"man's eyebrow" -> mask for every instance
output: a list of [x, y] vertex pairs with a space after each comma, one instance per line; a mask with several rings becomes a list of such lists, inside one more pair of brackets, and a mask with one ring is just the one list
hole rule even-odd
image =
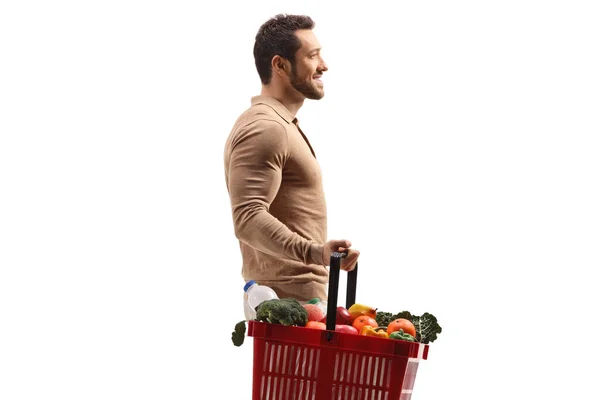
[[322, 48], [320, 47], [316, 48], [314, 48], [309, 51], [308, 54], [316, 53], [320, 52]]

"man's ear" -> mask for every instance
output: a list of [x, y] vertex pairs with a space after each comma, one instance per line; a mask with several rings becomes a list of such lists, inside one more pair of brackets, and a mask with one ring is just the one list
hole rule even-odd
[[289, 61], [285, 59], [278, 55], [277, 55], [275, 56], [274, 56], [271, 63], [272, 69], [273, 71], [281, 76], [282, 76], [288, 73], [290, 69], [290, 65]]

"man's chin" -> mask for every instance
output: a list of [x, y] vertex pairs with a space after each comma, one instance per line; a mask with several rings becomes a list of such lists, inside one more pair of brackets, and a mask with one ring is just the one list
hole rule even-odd
[[309, 99], [314, 100], [319, 100], [323, 98], [325, 94], [323, 90], [319, 90], [321, 91], [317, 91], [310, 93], [310, 96], [305, 96]]
[[294, 89], [298, 92], [302, 94], [306, 99], [317, 100], [318, 100], [324, 97], [324, 91], [322, 87], [311, 86], [313, 87], [307, 86], [305, 87], [293, 85]]

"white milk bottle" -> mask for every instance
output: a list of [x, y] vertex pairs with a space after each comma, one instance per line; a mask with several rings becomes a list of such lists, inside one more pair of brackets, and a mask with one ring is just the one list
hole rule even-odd
[[256, 318], [256, 307], [263, 301], [274, 299], [278, 299], [278, 297], [274, 290], [267, 286], [260, 285], [253, 280], [249, 280], [244, 287], [244, 309], [246, 320], [252, 320]]

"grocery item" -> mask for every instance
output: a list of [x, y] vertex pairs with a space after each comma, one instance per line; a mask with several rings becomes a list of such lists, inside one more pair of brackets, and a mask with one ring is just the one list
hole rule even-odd
[[278, 298], [278, 296], [274, 290], [267, 286], [259, 284], [253, 280], [249, 280], [244, 287], [244, 311], [246, 320], [251, 320], [256, 318], [256, 309], [260, 303], [264, 301]]
[[375, 318], [377, 311], [377, 309], [367, 305], [358, 303], [356, 303], [347, 308], [353, 322], [357, 317], [362, 316], [367, 316], [373, 318]]

